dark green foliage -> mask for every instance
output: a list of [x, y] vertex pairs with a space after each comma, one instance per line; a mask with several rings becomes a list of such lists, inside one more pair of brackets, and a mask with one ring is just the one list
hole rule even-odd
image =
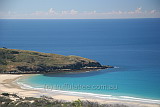
[[5, 96], [9, 96], [11, 94], [7, 93], [2, 93], [1, 95]]
[[76, 107], [82, 107], [82, 101], [78, 99], [79, 100], [77, 100], [73, 102], [72, 103], [73, 106]]
[[[8, 107], [8, 105], [13, 101], [9, 99], [7, 99], [9, 98], [1, 97], [0, 95], [0, 107]], [[14, 107], [14, 106], [13, 105], [13, 107]]]
[[8, 94], [16, 98], [21, 98], [16, 94]]
[[[108, 67], [110, 66], [101, 66], [101, 64], [93, 60], [77, 56], [67, 56], [55, 54], [45, 53], [30, 51], [21, 50], [13, 49], [0, 48], [0, 73], [37, 73], [51, 72], [64, 71], [68, 71], [88, 69], [104, 69]], [[87, 68], [88, 67], [90, 68]]]
[[[32, 104], [29, 102], [22, 102], [18, 103], [15, 107], [32, 107]], [[42, 107], [43, 107], [43, 106], [42, 105]]]

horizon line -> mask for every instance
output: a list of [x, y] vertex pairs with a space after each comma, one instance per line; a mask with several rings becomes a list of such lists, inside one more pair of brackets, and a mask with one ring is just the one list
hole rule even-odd
[[[26, 20], [24, 19], [29, 20], [33, 20], [31, 19], [40, 20], [47, 20], [45, 19], [54, 20], [86, 20], [87, 18], [72, 18], [74, 19], [70, 18], [56, 18], [58, 19], [50, 18], [0, 18], [0, 20], [4, 20], [15, 19], [16, 20], [21, 19]], [[160, 17], [158, 18], [152, 18], [154, 17], [149, 18], [143, 17], [145, 18], [88, 18], [88, 21], [89, 20], [93, 20], [100, 19], [98, 20], [112, 19], [160, 19]]]

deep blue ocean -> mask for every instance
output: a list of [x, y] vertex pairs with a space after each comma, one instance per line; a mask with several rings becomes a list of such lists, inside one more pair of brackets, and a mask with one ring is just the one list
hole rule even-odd
[[0, 20], [0, 47], [5, 47], [15, 49], [31, 50], [36, 51], [48, 53], [53, 53], [65, 55], [75, 55], [79, 56], [84, 57], [98, 61], [103, 65], [111, 65], [117, 67], [113, 69], [107, 69], [98, 71], [78, 73], [66, 73], [50, 75], [40, 75], [31, 77], [22, 81], [34, 87], [42, 86], [42, 87], [46, 84], [51, 86], [56, 84], [61, 85], [65, 84], [84, 85], [116, 85], [118, 88], [115, 90], [92, 90], [94, 89], [86, 90], [69, 90], [72, 91], [86, 92], [90, 93], [103, 94], [118, 96], [127, 96], [144, 98], [155, 99], [160, 99], [160, 19], [117, 19], [95, 20], [39, 20], [18, 20]]

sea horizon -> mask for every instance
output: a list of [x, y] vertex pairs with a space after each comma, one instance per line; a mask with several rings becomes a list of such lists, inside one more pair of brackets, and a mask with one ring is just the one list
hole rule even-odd
[[9, 19], [5, 18], [1, 18], [0, 20], [122, 20], [120, 19], [124, 20], [122, 19], [126, 20], [131, 19], [131, 20], [136, 19], [160, 19], [160, 18], [153, 18], [149, 17], [151, 18], [147, 18], [143, 17], [145, 18], [106, 18], [92, 19], [93, 18], [88, 19], [84, 18], [85, 19], [81, 18], [83, 19], [66, 19], [68, 18], [64, 19], [57, 19], [59, 18], [55, 19], [47, 18], [49, 19], [45, 18], [47, 19], [43, 18], [45, 19], [41, 18], [43, 19], [34, 18], [36, 19], [32, 18], [34, 19], [30, 18], [25, 18], [27, 19], [23, 18], [18, 18], [20, 19], [16, 18], [11, 19], [7, 18]]

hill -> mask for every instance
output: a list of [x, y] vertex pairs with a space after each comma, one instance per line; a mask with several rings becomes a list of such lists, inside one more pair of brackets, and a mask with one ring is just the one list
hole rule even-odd
[[55, 72], [74, 71], [81, 71], [86, 70], [101, 69], [110, 68], [113, 66], [102, 66], [99, 62], [89, 59], [77, 56], [72, 56], [74, 55], [69, 56], [59, 55], [58, 54], [46, 53], [37, 52], [33, 51], [21, 50], [14, 49], [0, 48], [0, 73], [46, 73]]

